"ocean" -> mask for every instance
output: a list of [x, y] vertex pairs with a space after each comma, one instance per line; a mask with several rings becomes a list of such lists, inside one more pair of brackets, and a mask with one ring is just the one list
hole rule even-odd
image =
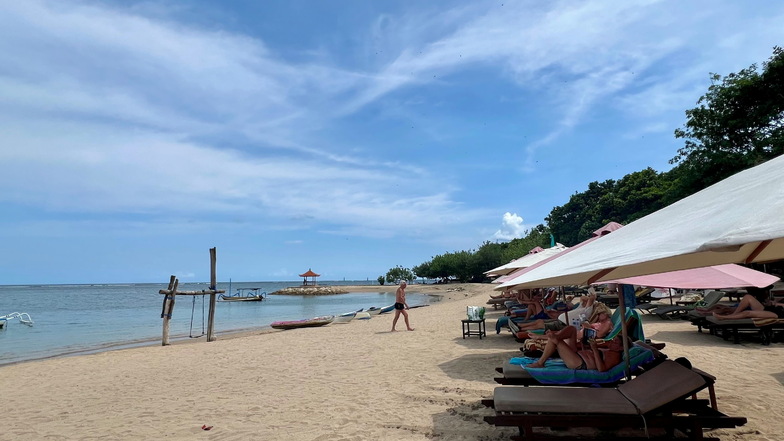
[[[10, 320], [0, 332], [0, 365], [54, 357], [84, 354], [140, 346], [161, 344], [162, 326], [161, 312], [163, 297], [158, 291], [167, 288], [166, 284], [148, 284], [56, 285], [0, 285], [0, 316], [15, 312], [28, 313], [34, 322], [33, 326], [26, 326], [16, 319]], [[268, 328], [272, 322], [280, 320], [296, 320], [325, 315], [335, 315], [363, 308], [382, 307], [394, 303], [395, 285], [390, 285], [385, 293], [364, 292], [319, 296], [301, 296], [273, 295], [260, 302], [217, 302], [214, 329], [216, 335]], [[170, 328], [170, 340], [174, 341], [195, 338], [206, 340], [206, 335], [210, 296], [177, 296]], [[231, 290], [234, 294], [238, 288], [257, 288], [268, 293], [290, 286], [298, 286], [300, 282], [231, 282]], [[407, 294], [407, 302], [412, 306], [432, 302], [433, 298], [416, 292], [416, 285], [410, 285]], [[197, 291], [208, 289], [209, 283], [185, 283], [178, 287], [178, 291]], [[319, 281], [319, 285], [378, 285], [375, 281], [355, 281], [325, 282]], [[228, 283], [218, 283], [217, 289], [230, 292]]]

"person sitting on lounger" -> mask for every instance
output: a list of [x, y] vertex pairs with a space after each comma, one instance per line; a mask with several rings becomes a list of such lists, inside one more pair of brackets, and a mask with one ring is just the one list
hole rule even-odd
[[501, 299], [499, 298], [508, 299], [512, 299], [516, 297], [516, 293], [514, 292], [509, 288], [508, 288], [504, 290], [503, 290], [501, 294], [497, 296], [490, 295], [491, 300], [492, 299]]
[[519, 291], [515, 304], [508, 305], [508, 310], [507, 315], [515, 317], [523, 317], [527, 320], [540, 313], [543, 309], [541, 292], [537, 289], [532, 290], [524, 289]]
[[[713, 316], [719, 320], [730, 320], [750, 318], [784, 318], [784, 303], [771, 300], [766, 300], [764, 305], [755, 295], [761, 295], [758, 291], [748, 288], [749, 294], [746, 294], [734, 310], [730, 311], [714, 311]], [[767, 292], [767, 288], [763, 288], [764, 292]]]
[[[619, 338], [615, 338], [605, 345], [600, 348], [595, 339], [588, 339], [589, 349], [578, 350], [565, 341], [559, 339], [555, 333], [551, 333], [548, 337], [548, 341], [539, 360], [537, 362], [524, 366], [527, 368], [544, 368], [546, 360], [557, 353], [567, 367], [571, 369], [580, 370], [595, 370], [603, 372], [621, 363], [623, 356], [623, 347]], [[575, 329], [571, 326], [565, 329]]]
[[[590, 318], [582, 324], [577, 336], [578, 340], [582, 338], [582, 329], [588, 327], [596, 328], [597, 334], [601, 332], [596, 338], [603, 338], [612, 328], [612, 323], [610, 319], [611, 314], [609, 308], [605, 305], [601, 303], [597, 303], [594, 309], [594, 298], [591, 296], [583, 296], [581, 299], [581, 306], [574, 310], [569, 312], [569, 317], [579, 317], [581, 311], [590, 311]], [[564, 318], [553, 321], [547, 321], [540, 319], [527, 323], [518, 324], [519, 330], [530, 331], [537, 330], [556, 331], [560, 331], [564, 329], [569, 325], [566, 321], [566, 316], [562, 314]], [[531, 338], [545, 338], [545, 336], [540, 336], [533, 334]], [[586, 308], [583, 310], [583, 298]]]

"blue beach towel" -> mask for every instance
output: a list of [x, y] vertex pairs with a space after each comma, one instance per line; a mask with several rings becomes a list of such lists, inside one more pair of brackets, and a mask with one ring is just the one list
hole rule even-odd
[[[599, 384], [614, 383], [625, 377], [625, 363], [621, 363], [604, 372], [596, 370], [577, 370], [568, 368], [561, 359], [547, 359], [544, 368], [525, 368], [524, 365], [536, 362], [539, 359], [527, 357], [515, 357], [510, 360], [510, 364], [518, 364], [530, 374], [534, 379], [543, 384]], [[630, 363], [632, 370], [643, 364], [653, 362], [654, 354], [649, 350], [635, 345], [630, 348]]]

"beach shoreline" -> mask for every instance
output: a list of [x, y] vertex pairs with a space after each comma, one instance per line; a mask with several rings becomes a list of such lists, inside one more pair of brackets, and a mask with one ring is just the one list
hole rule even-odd
[[[0, 387], [11, 392], [4, 397], [4, 429], [0, 438], [76, 440], [92, 437], [121, 440], [154, 439], [190, 440], [195, 439], [416, 440], [506, 440], [517, 430], [490, 426], [481, 419], [493, 412], [480, 404], [481, 398], [492, 395], [494, 368], [519, 353], [519, 345], [507, 332], [496, 336], [493, 325], [500, 312], [487, 308], [488, 338], [462, 338], [460, 323], [468, 306], [484, 306], [494, 284], [410, 285], [409, 291], [441, 296], [441, 301], [409, 311], [414, 332], [390, 332], [392, 316], [388, 314], [340, 325], [285, 331], [271, 330], [219, 335], [214, 343], [199, 339], [169, 346], [149, 346], [78, 356], [35, 361], [0, 367]], [[784, 439], [784, 429], [778, 420], [778, 411], [784, 403], [784, 351], [781, 342], [766, 347], [753, 340], [737, 345], [698, 331], [686, 321], [665, 321], [646, 315], [643, 320], [647, 338], [667, 344], [663, 351], [672, 359], [685, 355], [699, 368], [717, 377], [716, 391], [721, 412], [750, 419], [746, 427], [709, 431], [724, 440], [770, 441]], [[378, 286], [377, 291], [395, 289], [395, 285]], [[201, 429], [203, 425], [214, 426], [209, 432]], [[352, 288], [367, 291], [371, 285]]]

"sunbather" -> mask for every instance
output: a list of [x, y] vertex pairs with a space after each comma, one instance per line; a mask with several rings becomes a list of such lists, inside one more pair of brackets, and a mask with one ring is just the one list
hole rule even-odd
[[734, 310], [726, 312], [714, 311], [713, 316], [719, 320], [731, 320], [749, 318], [784, 318], [784, 303], [768, 300], [764, 306], [753, 294], [746, 294]]
[[501, 294], [497, 296], [490, 295], [491, 300], [492, 299], [500, 299], [498, 298], [510, 299], [515, 298], [517, 292], [513, 292], [510, 288], [506, 288], [508, 289], [503, 290]]
[[[585, 323], [581, 324], [581, 328], [578, 332], [578, 340], [582, 338], [582, 329], [588, 327], [596, 329], [597, 333], [597, 338], [603, 338], [612, 328], [612, 323], [610, 319], [611, 314], [609, 308], [602, 304], [598, 304], [594, 309], [593, 297], [589, 296], [583, 296], [586, 305], [589, 305], [582, 311], [586, 311], [590, 308], [590, 317]], [[518, 324], [519, 330], [530, 331], [536, 330], [559, 331], [571, 327], [566, 321], [566, 316], [562, 314], [563, 318], [559, 315], [558, 320], [552, 321], [547, 321], [540, 319], [527, 323]], [[569, 317], [579, 317], [581, 305], [578, 309], [569, 312]], [[545, 336], [532, 335], [531, 338], [545, 338]]]
[[528, 320], [544, 318], [548, 318], [550, 316], [545, 313], [542, 298], [541, 291], [537, 289], [533, 290], [521, 290], [517, 300], [517, 304], [509, 307], [508, 315], [515, 317], [523, 317], [523, 320]]
[[[571, 369], [581, 370], [588, 369], [603, 372], [617, 365], [622, 361], [623, 355], [623, 349], [620, 339], [616, 338], [599, 348], [595, 339], [589, 339], [588, 344], [590, 349], [578, 350], [565, 341], [558, 338], [555, 333], [551, 333], [542, 355], [537, 362], [527, 365], [526, 368], [543, 368], [546, 360], [557, 353], [567, 367]], [[565, 329], [574, 329], [572, 326]], [[574, 330], [569, 332], [574, 335]]]

